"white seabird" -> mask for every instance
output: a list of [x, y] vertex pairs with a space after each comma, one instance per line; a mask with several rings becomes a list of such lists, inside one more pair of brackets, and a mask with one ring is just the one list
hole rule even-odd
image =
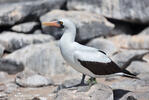
[[135, 75], [124, 69], [122, 69], [115, 64], [104, 52], [100, 50], [95, 48], [82, 45], [76, 42], [75, 43], [76, 32], [76, 28], [75, 24], [73, 24], [70, 20], [66, 19], [62, 19], [58, 21], [48, 22], [44, 22], [43, 25], [47, 26], [51, 26], [55, 27], [62, 28], [64, 29], [64, 33], [60, 40], [60, 47], [61, 53], [64, 59], [76, 70], [83, 74], [82, 79], [80, 84], [84, 84], [85, 75], [87, 75], [94, 78], [109, 76], [117, 75], [130, 77], [133, 78], [137, 78]]

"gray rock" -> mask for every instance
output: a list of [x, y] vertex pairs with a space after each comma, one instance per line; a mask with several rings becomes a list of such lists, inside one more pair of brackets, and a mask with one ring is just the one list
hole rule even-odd
[[0, 93], [0, 98], [3, 100], [8, 100], [8, 94], [7, 94], [3, 92]]
[[30, 69], [34, 70], [34, 71], [44, 75], [46, 74], [51, 75], [55, 75], [67, 73], [72, 73], [70, 74], [76, 73], [72, 68], [67, 65], [61, 55], [60, 52], [59, 48], [56, 46], [59, 45], [55, 42], [52, 42], [48, 43], [38, 44], [32, 45], [26, 46], [26, 47], [16, 51], [4, 57], [9, 61], [10, 60], [12, 60], [19, 63], [19, 62], [23, 63], [23, 64], [26, 68], [30, 68]]
[[149, 63], [143, 62], [135, 61], [133, 62], [129, 65], [127, 69], [131, 72], [137, 74], [145, 73], [149, 72]]
[[52, 85], [53, 83], [53, 81], [51, 79], [41, 75], [34, 73], [36, 72], [27, 71], [25, 70], [24, 72], [17, 74], [17, 76], [15, 80], [16, 84], [20, 85], [18, 86], [27, 87], [39, 87], [43, 86]]
[[18, 89], [18, 85], [12, 82], [6, 84], [6, 88], [5, 93], [9, 94], [12, 93]]
[[145, 28], [142, 32], [138, 33], [141, 35], [149, 35], [149, 27]]
[[66, 89], [60, 90], [57, 94], [55, 99], [58, 100], [99, 100], [100, 97], [100, 100], [113, 100], [113, 93], [111, 88], [105, 85], [101, 84], [95, 84], [97, 85], [93, 85], [88, 92], [75, 92], [75, 90], [70, 90]]
[[140, 77], [142, 81], [143, 80], [147, 83], [149, 83], [149, 72], [143, 72], [145, 73], [141, 73], [138, 75], [139, 79]]
[[148, 40], [149, 36], [149, 35], [145, 35], [141, 34], [143, 35], [132, 35], [134, 36], [126, 35], [120, 35], [108, 38], [108, 40], [112, 41], [115, 45], [121, 48], [130, 49], [149, 49], [149, 44], [148, 46], [149, 42], [149, 38]]
[[113, 93], [112, 89], [108, 86], [101, 84], [98, 83], [98, 84], [93, 85], [89, 91], [88, 92], [89, 97], [91, 97], [91, 100], [98, 100], [100, 98], [102, 100], [113, 100], [114, 98], [113, 97]]
[[[76, 85], [80, 84], [81, 80], [82, 79], [69, 79], [71, 80], [66, 80], [61, 84], [60, 84], [56, 90], [53, 92], [56, 93], [58, 92], [62, 89], [68, 89], [73, 90], [77, 90], [77, 92], [87, 92], [90, 88], [91, 86], [90, 85], [76, 86]], [[86, 81], [85, 82], [87, 85]]]
[[59, 8], [64, 4], [65, 0], [36, 0], [36, 1], [20, 2], [13, 3], [9, 4], [5, 3], [7, 4], [1, 4], [0, 7], [0, 26], [13, 25], [17, 23], [22, 22], [26, 20], [34, 20], [36, 19], [43, 14], [51, 10], [52, 9]]
[[[44, 15], [40, 18], [40, 21], [43, 22], [50, 21], [62, 18], [66, 18], [72, 20], [75, 24], [78, 30], [76, 31], [78, 32], [76, 40], [77, 39], [79, 41], [85, 41], [91, 39], [95, 37], [101, 36], [105, 36], [110, 35], [110, 31], [113, 29], [114, 25], [106, 20], [104, 17], [99, 15], [86, 12], [82, 11], [66, 11], [58, 10], [54, 10]], [[56, 28], [42, 26], [42, 28], [44, 32], [44, 33], [51, 34], [57, 38], [58, 39], [62, 35], [63, 31]]]
[[102, 38], [97, 38], [95, 39], [94, 39], [87, 43], [88, 46], [94, 47], [100, 50], [105, 52], [107, 55], [111, 55], [117, 51], [117, 49], [115, 45], [110, 41], [106, 39]]
[[0, 3], [13, 3], [18, 2], [22, 2], [35, 1], [39, 1], [37, 0], [24, 0], [26, 1], [22, 0], [0, 0]]
[[114, 0], [116, 1], [110, 0], [91, 0], [93, 1], [87, 0], [68, 0], [67, 6], [69, 10], [82, 10], [89, 11], [91, 12], [100, 14], [106, 16], [106, 17], [115, 19], [127, 21], [131, 22], [144, 23], [148, 23], [149, 21], [149, 16], [148, 11], [149, 13], [148, 5], [149, 7], [149, 1], [147, 0], [140, 0], [142, 1], [134, 0], [133, 1], [127, 0]]
[[6, 89], [6, 85], [2, 83], [0, 85], [0, 92], [2, 92]]
[[35, 22], [25, 22], [27, 23], [22, 23], [14, 26], [10, 29], [12, 29], [12, 31], [26, 33], [31, 33], [36, 29], [39, 27], [39, 23]]
[[42, 34], [42, 31], [38, 29], [39, 30], [35, 30], [33, 34]]
[[9, 78], [8, 73], [4, 72], [1, 71], [0, 74], [0, 82], [4, 82], [3, 83], [7, 81], [8, 81], [8, 76]]
[[148, 40], [149, 36], [149, 35], [136, 35], [132, 37], [131, 38], [128, 42], [127, 44], [128, 48], [137, 49], [149, 49], [149, 38]]
[[0, 43], [0, 56], [1, 58], [4, 52], [4, 48]]
[[134, 79], [122, 79], [124, 80], [115, 81], [117, 82], [112, 82], [112, 84], [108, 85], [113, 89], [118, 89], [130, 91], [141, 91], [139, 92], [144, 91], [148, 91], [149, 89], [149, 80], [141, 79], [142, 80]]
[[66, 89], [62, 89], [64, 90], [59, 91], [55, 97], [55, 99], [53, 100], [90, 100], [90, 97], [86, 96], [85, 94], [81, 92], [77, 93], [73, 93], [75, 92], [71, 90], [71, 91]]
[[146, 91], [142, 92], [130, 92], [126, 94], [121, 98], [118, 100], [148, 100], [149, 98], [149, 91]]
[[144, 55], [143, 60], [149, 63], [149, 54], [145, 54], [147, 55]]
[[131, 37], [133, 37], [133, 36], [122, 34], [123, 35], [118, 35], [111, 37], [106, 38], [115, 44], [114, 45], [118, 48], [122, 48], [123, 50], [123, 48], [128, 49], [130, 49], [127, 44], [130, 39], [131, 41]]
[[20, 63], [16, 63], [15, 61], [3, 59], [0, 59], [0, 71], [4, 71], [10, 74], [16, 74], [16, 73], [24, 70], [24, 66]]
[[116, 54], [112, 56], [111, 57], [111, 58], [119, 67], [123, 69], [123, 68], [127, 68], [132, 61], [138, 60], [142, 61], [143, 56], [149, 52], [148, 50], [126, 50], [119, 52]]
[[0, 44], [4, 47], [6, 51], [12, 52], [16, 50], [26, 46], [30, 44], [35, 44], [40, 43], [49, 42], [55, 39], [52, 38], [54, 37], [51, 37], [50, 35], [36, 34], [31, 35], [33, 34], [27, 34], [29, 35], [19, 33], [11, 32], [2, 32], [4, 33], [0, 34]]

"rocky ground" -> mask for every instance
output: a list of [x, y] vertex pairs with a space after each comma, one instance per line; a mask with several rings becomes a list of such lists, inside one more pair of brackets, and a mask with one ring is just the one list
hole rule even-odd
[[[149, 100], [149, 12], [149, 1], [147, 0], [98, 0], [0, 0], [0, 100]], [[121, 69], [125, 68], [138, 76], [141, 80], [122, 77], [114, 77], [98, 78], [97, 83], [91, 87], [87, 86], [83, 86], [65, 89], [61, 89], [61, 87], [71, 86], [80, 82], [81, 78], [81, 74], [72, 69], [64, 60], [61, 55], [58, 45], [59, 41], [58, 40], [64, 32], [55, 28], [47, 27], [41, 25], [42, 22], [54, 20], [58, 18], [67, 18], [72, 20], [76, 24], [77, 30], [77, 36], [76, 41], [82, 44], [95, 47], [107, 53], [107, 54]], [[85, 80], [87, 81], [89, 77]]]

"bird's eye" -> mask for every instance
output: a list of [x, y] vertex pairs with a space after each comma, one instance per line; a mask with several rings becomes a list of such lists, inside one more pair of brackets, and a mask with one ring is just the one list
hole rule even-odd
[[62, 21], [58, 21], [59, 24], [63, 25], [63, 22]]

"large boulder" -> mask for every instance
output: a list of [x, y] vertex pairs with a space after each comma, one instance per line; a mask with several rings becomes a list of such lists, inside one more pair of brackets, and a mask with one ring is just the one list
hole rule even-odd
[[50, 75], [52, 76], [62, 74], [66, 74], [71, 73], [71, 74], [75, 73], [75, 69], [74, 71], [71, 67], [68, 67], [68, 66], [62, 57], [59, 49], [57, 45], [58, 45], [57, 42], [48, 42], [50, 43], [34, 44], [30, 45], [25, 47], [25, 48], [20, 49], [4, 57], [4, 59], [11, 60], [18, 63], [23, 63], [23, 64], [25, 67], [30, 69], [34, 71], [43, 75]]
[[149, 87], [148, 88], [149, 82], [149, 80], [145, 80], [141, 79], [140, 80], [136, 79], [123, 79], [125, 80], [121, 80], [114, 82], [113, 81], [111, 85], [110, 83], [110, 87], [113, 89], [118, 89], [130, 91], [141, 91], [139, 92], [144, 91], [148, 91]]
[[115, 99], [113, 97], [113, 92], [111, 88], [105, 85], [101, 84], [98, 83], [98, 84], [92, 86], [89, 90], [90, 91], [84, 92], [76, 92], [76, 90], [70, 90], [66, 89], [60, 90], [57, 94], [55, 98], [55, 100], [100, 100], [98, 99], [103, 100], [111, 100]]
[[6, 25], [10, 26], [15, 24], [16, 23], [17, 23], [28, 20], [34, 20], [38, 18], [38, 17], [52, 9], [59, 8], [64, 4], [65, 0], [36, 0], [36, 1], [20, 2], [13, 3], [9, 4], [8, 3], [2, 4], [0, 4], [0, 26], [8, 26]]
[[149, 63], [137, 61], [135, 61], [133, 62], [129, 65], [127, 69], [131, 72], [135, 74], [138, 74], [145, 73], [149, 72]]
[[12, 60], [0, 59], [0, 71], [2, 71], [6, 72], [10, 74], [15, 74], [24, 70], [24, 67], [22, 63], [20, 62], [16, 62]]
[[[113, 29], [114, 25], [107, 21], [104, 17], [97, 14], [90, 13], [82, 11], [66, 11], [58, 10], [54, 10], [42, 16], [40, 19], [41, 22], [45, 22], [49, 21], [47, 22], [54, 20], [62, 18], [66, 18], [69, 19], [76, 25], [77, 29], [77, 40], [80, 41], [84, 41], [89, 40], [96, 37], [101, 36], [105, 36], [110, 35], [110, 31]], [[62, 35], [62, 31], [57, 29], [57, 28], [48, 27], [42, 26], [42, 29], [44, 33], [50, 34], [54, 36], [58, 39]]]
[[142, 92], [131, 92], [127, 93], [121, 98], [118, 100], [148, 100], [149, 98], [149, 91], [146, 91]]
[[19, 2], [32, 1], [38, 1], [36, 0], [24, 0], [26, 1], [22, 0], [0, 0], [0, 3], [8, 3]]
[[88, 46], [94, 47], [100, 50], [105, 52], [107, 55], [111, 55], [117, 51], [118, 51], [118, 48], [114, 45], [115, 44], [110, 41], [106, 39], [102, 38], [96, 38], [92, 40], [87, 43], [87, 47]]
[[126, 35], [119, 35], [112, 37], [108, 38], [108, 40], [110, 40], [117, 46], [121, 48], [130, 49], [149, 49], [149, 35], [143, 34], [139, 34], [141, 35], [132, 35], [134, 36]]
[[118, 52], [114, 55], [111, 56], [111, 58], [119, 67], [123, 69], [123, 68], [127, 68], [131, 63], [133, 61], [139, 60], [142, 61], [143, 60], [143, 56], [147, 54], [148, 52], [149, 54], [149, 51], [147, 50], [125, 50]]
[[148, 23], [149, 21], [149, 13], [148, 15], [149, 9], [149, 1], [147, 0], [132, 0], [134, 1], [126, 0], [95, 0], [68, 0], [67, 6], [69, 10], [83, 10], [92, 12], [100, 14], [110, 18], [121, 20], [132, 22], [139, 23]]
[[54, 40], [52, 36], [48, 35], [38, 34], [27, 34], [29, 35], [19, 33], [11, 32], [2, 32], [4, 33], [0, 34], [0, 43], [4, 48], [6, 51], [11, 52], [15, 51], [16, 50], [26, 46], [30, 44], [34, 44], [41, 43], [49, 42], [53, 40]]
[[15, 81], [17, 85], [18, 83], [19, 86], [26, 87], [39, 87], [43, 86], [52, 85], [53, 83], [52, 79], [51, 79], [48, 77], [38, 74], [33, 71], [30, 70], [26, 68], [23, 72], [17, 74]]

